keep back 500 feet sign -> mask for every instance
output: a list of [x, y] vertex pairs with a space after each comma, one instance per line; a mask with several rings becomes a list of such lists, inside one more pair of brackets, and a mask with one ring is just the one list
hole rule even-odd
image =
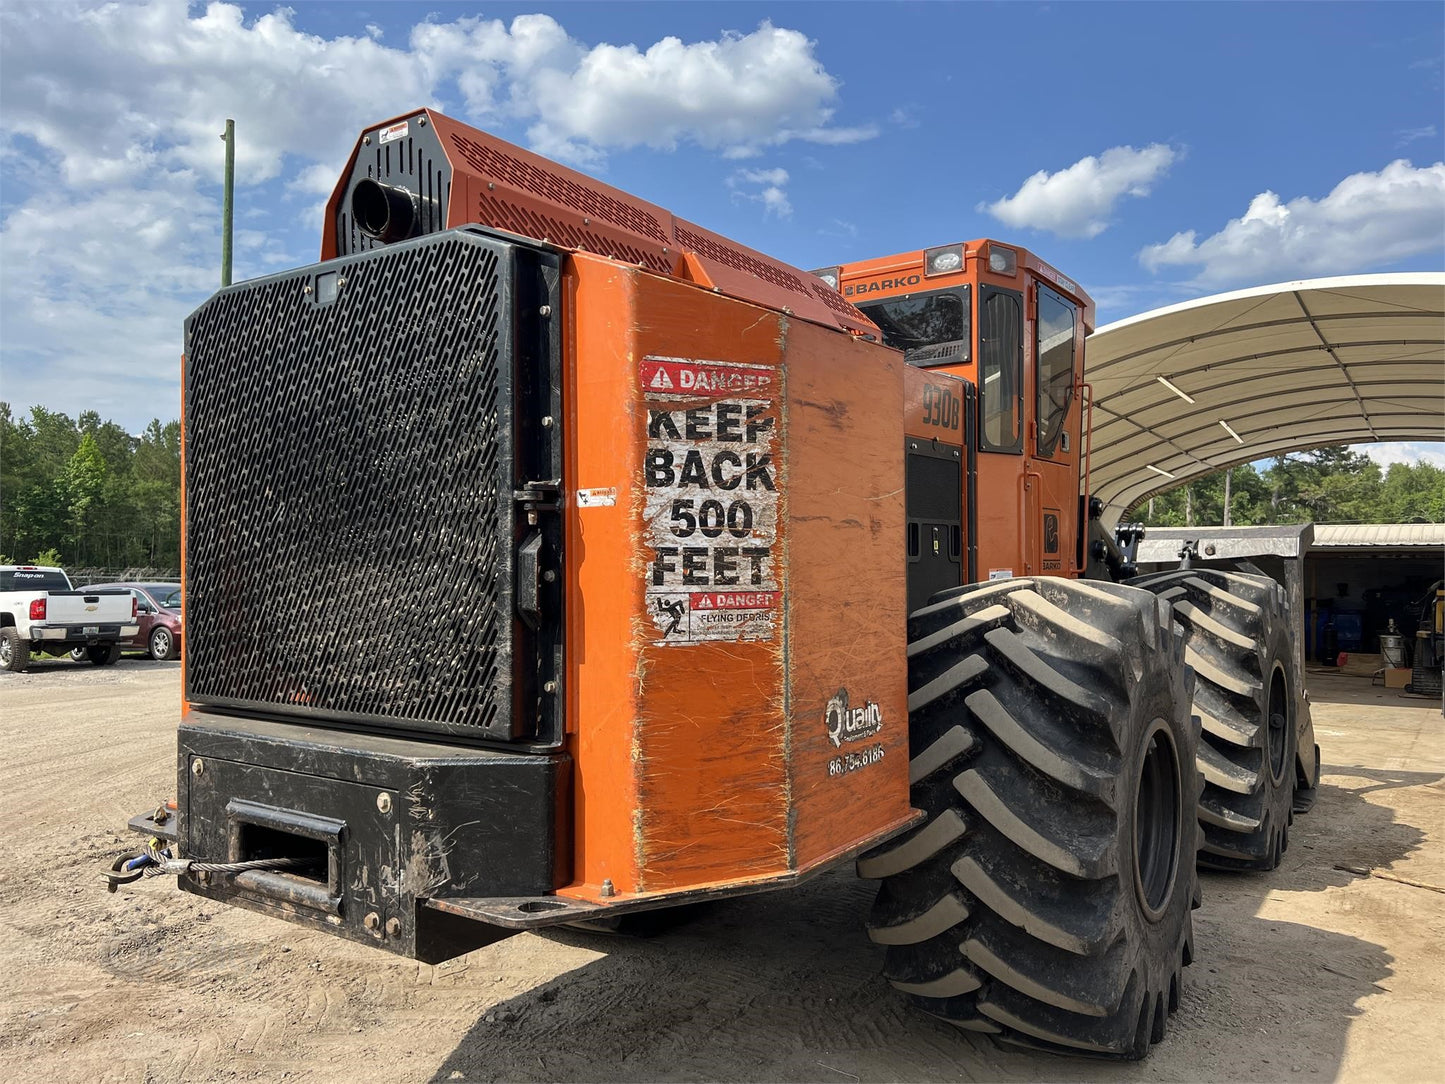
[[645, 494], [645, 538], [650, 550], [646, 587], [648, 610], [660, 644], [681, 645], [713, 641], [772, 641], [780, 600], [776, 564], [778, 485], [775, 451], [778, 432], [776, 370], [761, 366], [648, 356], [641, 362], [640, 379], [646, 404], [648, 440], [643, 467]]

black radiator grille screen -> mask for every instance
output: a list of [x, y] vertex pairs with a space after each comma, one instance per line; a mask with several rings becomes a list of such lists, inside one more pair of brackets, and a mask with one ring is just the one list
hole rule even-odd
[[215, 296], [188, 321], [185, 399], [186, 470], [187, 690], [190, 701], [363, 722], [371, 725], [506, 739], [512, 726], [513, 541], [512, 266], [510, 249], [499, 241], [453, 234], [385, 249], [244, 285]]

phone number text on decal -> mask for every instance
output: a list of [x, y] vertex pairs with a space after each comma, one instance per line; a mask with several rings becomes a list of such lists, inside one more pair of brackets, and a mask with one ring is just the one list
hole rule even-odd
[[884, 759], [884, 746], [878, 743], [860, 751], [848, 752], [830, 759], [828, 763], [828, 773], [830, 777], [839, 777], [869, 766]]

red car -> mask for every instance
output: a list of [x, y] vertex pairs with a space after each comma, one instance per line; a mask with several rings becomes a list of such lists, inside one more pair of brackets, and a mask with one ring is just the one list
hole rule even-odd
[[129, 650], [144, 649], [151, 659], [165, 661], [179, 658], [182, 634], [181, 583], [154, 582], [149, 583], [116, 583], [88, 585], [84, 590], [101, 589], [123, 589], [131, 591], [136, 598], [139, 633], [131, 640], [122, 642], [122, 648]]

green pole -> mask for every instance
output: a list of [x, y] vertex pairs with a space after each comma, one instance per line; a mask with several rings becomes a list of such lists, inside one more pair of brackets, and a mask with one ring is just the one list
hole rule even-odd
[[232, 247], [235, 149], [235, 121], [227, 118], [224, 133], [221, 137], [225, 143], [224, 191], [223, 200], [221, 286], [229, 286], [232, 281]]

